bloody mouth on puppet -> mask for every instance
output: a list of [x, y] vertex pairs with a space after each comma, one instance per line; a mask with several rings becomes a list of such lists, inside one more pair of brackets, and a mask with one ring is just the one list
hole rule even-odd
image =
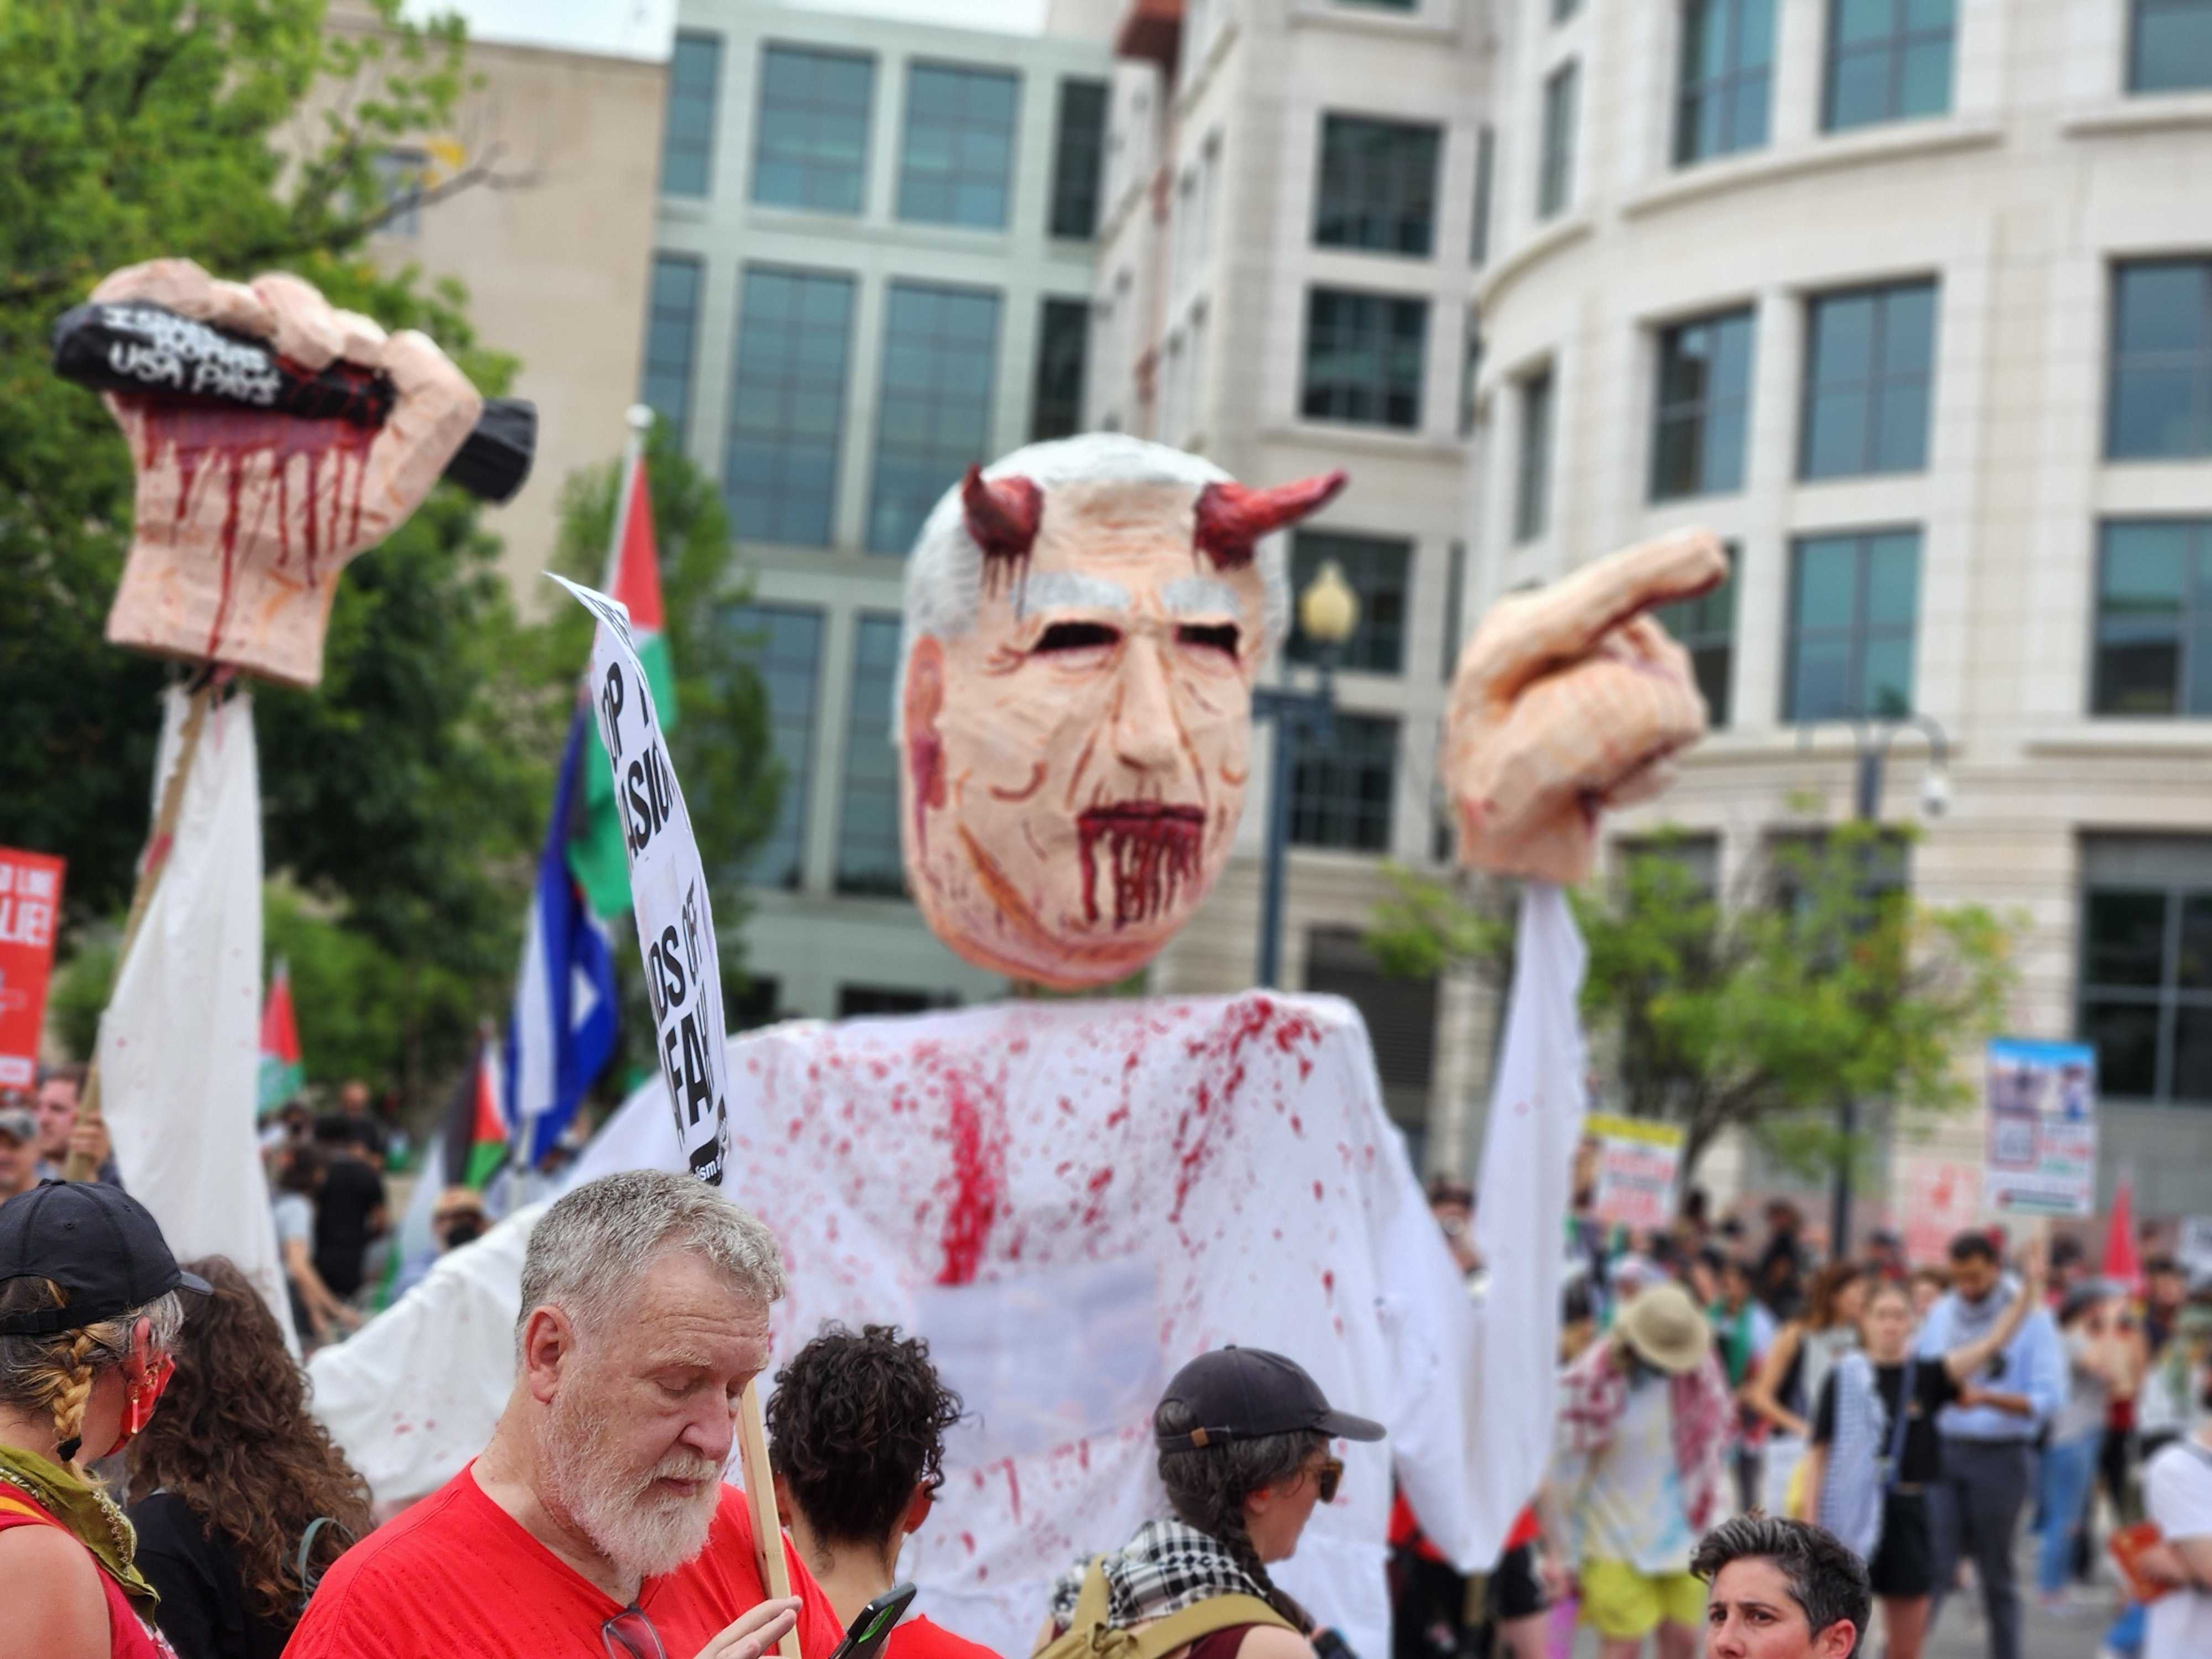
[[1198, 879], [1205, 813], [1200, 807], [1151, 802], [1131, 802], [1087, 810], [1078, 816], [1079, 848], [1082, 866], [1085, 921], [1096, 922], [1101, 916], [1096, 892], [1099, 842], [1105, 842], [1107, 872], [1112, 884], [1115, 927], [1151, 920], [1173, 903], [1182, 884]]

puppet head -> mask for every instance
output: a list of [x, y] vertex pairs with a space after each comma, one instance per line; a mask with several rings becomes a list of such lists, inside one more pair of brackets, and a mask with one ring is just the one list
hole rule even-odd
[[927, 521], [908, 566], [904, 659], [896, 696], [903, 855], [909, 886], [934, 933], [969, 961], [1012, 976], [1071, 989], [1108, 984], [1145, 965], [1188, 921], [1227, 859], [1249, 774], [1250, 695], [1261, 665], [1287, 626], [1290, 601], [1283, 549], [1262, 538], [1323, 505], [1344, 483], [1342, 472], [1270, 489], [1247, 489], [1200, 458], [1121, 435], [1092, 434], [1024, 447], [946, 492]]
[[1614, 554], [1542, 589], [1508, 596], [1492, 607], [1463, 650], [1455, 677], [1446, 726], [1443, 768], [1458, 826], [1460, 861], [1491, 872], [1571, 884], [1587, 876], [1595, 858], [1601, 809], [1656, 797], [1672, 781], [1668, 759], [1704, 735], [1707, 714], [1687, 655], [1645, 611], [1699, 594], [1725, 580], [1729, 567], [1718, 540], [1707, 532], [1689, 531]]
[[138, 393], [109, 395], [106, 401], [130, 442], [137, 477], [132, 544], [106, 629], [110, 642], [164, 656], [222, 662], [278, 682], [312, 689], [321, 678], [324, 638], [340, 571], [353, 556], [385, 539], [414, 512], [477, 422], [483, 401], [464, 375], [424, 334], [390, 334], [366, 317], [336, 309], [301, 278], [270, 273], [246, 284], [216, 280], [188, 259], [161, 259], [112, 272], [92, 293], [94, 301], [144, 301], [183, 317], [269, 342], [283, 356], [312, 372], [340, 362], [353, 371], [388, 376], [395, 393], [392, 411], [380, 428]]

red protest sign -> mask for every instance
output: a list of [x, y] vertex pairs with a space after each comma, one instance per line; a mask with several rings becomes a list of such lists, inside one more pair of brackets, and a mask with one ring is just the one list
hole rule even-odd
[[33, 852], [0, 847], [0, 1087], [29, 1087], [33, 1082], [61, 898], [64, 860]]

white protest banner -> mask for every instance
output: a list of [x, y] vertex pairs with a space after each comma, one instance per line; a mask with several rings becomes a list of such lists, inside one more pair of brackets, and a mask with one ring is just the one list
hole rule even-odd
[[2096, 1087], [2097, 1058], [2094, 1048], [2086, 1044], [1999, 1038], [1988, 1044], [1986, 1068], [1987, 1135], [1984, 1200], [1995, 1210], [2035, 1214], [2087, 1216], [2094, 1209], [2097, 1162]]
[[2176, 1255], [2180, 1263], [2192, 1279], [2212, 1273], [2212, 1216], [2190, 1216], [2181, 1221]]
[[717, 949], [708, 889], [694, 835], [643, 667], [634, 647], [626, 607], [604, 594], [552, 574], [551, 578], [598, 616], [589, 684], [623, 817], [633, 906], [656, 1030], [656, 1048], [675, 1113], [678, 1137], [692, 1174], [719, 1187], [727, 1162], [727, 1105], [726, 1038]]
[[1684, 1136], [1680, 1127], [1649, 1120], [1594, 1115], [1586, 1119], [1583, 1133], [1598, 1145], [1594, 1213], [1601, 1223], [1638, 1230], [1662, 1230], [1673, 1223], [1676, 1208], [1675, 1191]]
[[[691, 1174], [712, 1185], [721, 1186], [728, 1163], [727, 1054], [717, 948], [707, 884], [696, 840], [642, 664], [635, 650], [626, 607], [604, 593], [551, 576], [597, 616], [589, 687], [622, 817], [632, 902], [656, 1031], [656, 1047], [684, 1159]], [[763, 1582], [774, 1598], [789, 1594], [789, 1579], [768, 1465], [763, 1410], [757, 1382], [744, 1388], [737, 1415], [738, 1446]], [[781, 1659], [800, 1659], [794, 1631], [777, 1644]]]

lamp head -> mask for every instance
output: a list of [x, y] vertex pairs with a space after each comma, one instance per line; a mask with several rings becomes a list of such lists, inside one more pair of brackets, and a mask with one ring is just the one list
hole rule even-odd
[[1340, 562], [1328, 558], [1298, 599], [1298, 615], [1301, 629], [1316, 645], [1333, 647], [1345, 644], [1358, 625], [1359, 608], [1358, 596], [1346, 580]]
[[1951, 793], [1947, 775], [1940, 769], [1931, 769], [1923, 779], [1921, 790], [1921, 805], [1923, 814], [1929, 818], [1940, 818], [1947, 813], [1950, 805]]

